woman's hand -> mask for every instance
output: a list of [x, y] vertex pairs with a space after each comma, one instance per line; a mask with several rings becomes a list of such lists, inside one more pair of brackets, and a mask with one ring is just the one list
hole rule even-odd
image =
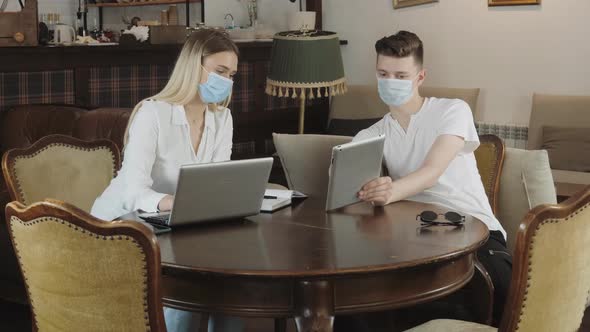
[[170, 211], [172, 208], [174, 200], [174, 196], [170, 195], [166, 195], [166, 196], [162, 198], [158, 204], [158, 210], [161, 211]]
[[362, 187], [357, 196], [363, 201], [369, 202], [374, 205], [379, 206], [387, 205], [392, 202], [393, 194], [393, 180], [389, 177], [380, 177], [369, 182]]

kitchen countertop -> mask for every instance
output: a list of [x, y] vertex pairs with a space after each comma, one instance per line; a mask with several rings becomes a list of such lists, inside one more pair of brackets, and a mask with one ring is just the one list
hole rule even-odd
[[[0, 48], [0, 72], [37, 71], [70, 69], [82, 67], [105, 66], [136, 64], [167, 64], [174, 63], [183, 44], [165, 44], [153, 45], [147, 44], [128, 46], [119, 45], [97, 46], [80, 45], [64, 46], [6, 47]], [[255, 41], [251, 40], [236, 41], [240, 51], [240, 59], [247, 61], [265, 61], [269, 59], [272, 40]], [[340, 40], [341, 45], [348, 45], [347, 40]]]
[[[154, 45], [150, 44], [140, 45], [122, 45], [111, 43], [107, 43], [103, 44], [82, 44], [60, 45], [32, 46], [10, 47], [0, 47], [1, 53], [8, 52], [36, 52], [41, 50], [58, 49], [77, 51], [84, 49], [100, 47], [102, 49], [107, 49], [115, 51], [119, 50], [124, 51], [136, 49], [144, 50], [148, 49], [157, 50], [165, 49], [167, 50], [171, 48], [180, 49], [183, 44], [158, 44]], [[235, 39], [234, 41], [241, 47], [267, 47], [272, 46], [272, 39]], [[340, 45], [347, 45], [349, 41], [345, 40], [340, 40]]]
[[[9, 47], [0, 48], [0, 72], [38, 71], [72, 69], [77, 68], [103, 66], [110, 66], [136, 64], [174, 64], [183, 44], [155, 45], [146, 44], [140, 46], [136, 45], [130, 46], [117, 45], [99, 46], [78, 45], [66, 46]], [[247, 61], [261, 61], [269, 58], [272, 42], [257, 42], [237, 43], [240, 50], [240, 58]]]
[[[59, 45], [48, 45], [13, 47], [0, 47], [2, 53], [8, 52], [11, 53], [45, 52], [43, 51], [51, 52], [57, 50], [62, 50], [66, 52], [76, 52], [99, 48], [111, 51], [147, 50], [161, 50], [180, 49], [183, 44], [158, 44], [154, 45], [150, 44], [141, 45], [123, 45], [110, 43], [106, 43], [106, 45], [100, 44], [81, 44]], [[273, 41], [269, 40], [257, 41], [249, 40], [247, 42], [235, 41], [240, 45], [246, 47], [258, 47], [271, 46]]]

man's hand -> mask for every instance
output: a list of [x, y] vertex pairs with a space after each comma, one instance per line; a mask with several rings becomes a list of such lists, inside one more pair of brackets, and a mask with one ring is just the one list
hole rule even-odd
[[369, 202], [373, 205], [380, 206], [386, 205], [392, 202], [393, 192], [393, 180], [389, 177], [380, 177], [369, 182], [362, 187], [357, 196], [363, 201]]
[[408, 198], [436, 185], [440, 177], [445, 171], [453, 160], [466, 145], [462, 137], [444, 134], [438, 137], [429, 151], [421, 167], [413, 172], [393, 181], [390, 177], [384, 177], [378, 178], [369, 182], [362, 187], [358, 194], [359, 198], [364, 201], [370, 202], [374, 205], [382, 206]]

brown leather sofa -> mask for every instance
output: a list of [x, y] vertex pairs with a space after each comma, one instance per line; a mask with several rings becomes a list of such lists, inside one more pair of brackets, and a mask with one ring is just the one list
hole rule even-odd
[[[124, 133], [131, 109], [103, 109], [90, 110], [78, 107], [54, 105], [27, 105], [25, 106], [18, 106], [6, 111], [0, 112], [0, 156], [9, 149], [28, 147], [42, 137], [53, 134], [61, 134], [75, 137], [84, 140], [108, 139], [114, 141], [121, 150]], [[0, 218], [0, 298], [11, 301], [23, 303], [27, 302], [24, 287], [14, 252], [7, 233], [4, 212], [4, 208], [10, 200], [3, 177], [0, 175], [0, 204], [2, 211]]]

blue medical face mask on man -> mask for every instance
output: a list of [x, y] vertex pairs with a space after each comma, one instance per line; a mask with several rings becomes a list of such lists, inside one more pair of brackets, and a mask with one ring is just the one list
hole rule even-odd
[[413, 79], [409, 80], [405, 80], [389, 78], [384, 78], [378, 77], [378, 90], [380, 98], [388, 105], [398, 107], [408, 102], [411, 98], [413, 94]]
[[208, 72], [205, 68], [202, 69], [208, 73], [207, 82], [199, 84], [199, 90], [200, 96], [203, 102], [208, 104], [221, 102], [227, 98], [230, 94], [232, 89], [233, 84], [232, 80], [212, 72]]

